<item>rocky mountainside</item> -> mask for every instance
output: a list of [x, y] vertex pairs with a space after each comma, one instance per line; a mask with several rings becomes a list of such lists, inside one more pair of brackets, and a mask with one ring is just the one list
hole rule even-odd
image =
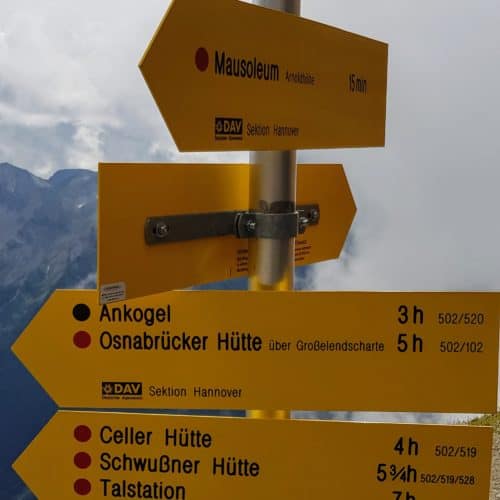
[[81, 170], [62, 170], [46, 181], [6, 162], [0, 165], [0, 317], [9, 320], [0, 322], [0, 345], [11, 344], [54, 288], [76, 287], [86, 282], [91, 287], [95, 278], [96, 254], [96, 172]]

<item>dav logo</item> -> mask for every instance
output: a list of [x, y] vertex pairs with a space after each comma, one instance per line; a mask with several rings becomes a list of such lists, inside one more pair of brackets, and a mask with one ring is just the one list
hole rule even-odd
[[141, 382], [118, 382], [102, 381], [101, 384], [101, 394], [103, 399], [142, 399], [143, 389]]
[[215, 140], [242, 140], [243, 134], [243, 119], [239, 118], [217, 117], [215, 119]]

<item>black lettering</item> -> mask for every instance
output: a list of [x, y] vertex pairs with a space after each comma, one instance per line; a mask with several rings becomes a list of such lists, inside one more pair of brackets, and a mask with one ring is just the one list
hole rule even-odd
[[266, 63], [258, 61], [256, 57], [252, 59], [237, 58], [226, 56], [225, 51], [220, 52], [215, 49], [215, 67], [214, 65], [215, 74], [229, 76], [270, 81], [279, 81], [280, 77], [280, 70], [279, 65], [272, 63]]
[[212, 436], [208, 433], [204, 433], [198, 430], [184, 428], [178, 429], [174, 429], [170, 432], [167, 427], [165, 430], [165, 446], [179, 447], [208, 448], [212, 446]]
[[215, 54], [215, 73], [218, 74], [223, 74], [226, 72], [224, 71], [225, 65], [225, 52], [222, 52], [222, 53], [219, 60], [219, 53], [216, 49]]

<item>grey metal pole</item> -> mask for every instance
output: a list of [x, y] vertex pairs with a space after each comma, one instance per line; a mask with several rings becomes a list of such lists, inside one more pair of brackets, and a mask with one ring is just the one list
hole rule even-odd
[[[252, 167], [250, 194], [251, 208], [258, 211], [279, 212], [290, 212], [295, 210], [296, 202], [296, 151], [258, 151], [250, 153], [250, 163]], [[273, 239], [261, 239], [253, 242], [250, 246], [249, 250], [250, 290], [291, 290], [294, 286], [294, 239], [277, 240]], [[300, 0], [255, 0], [254, 3], [260, 6], [282, 11], [297, 15], [300, 15]]]
[[[250, 153], [251, 175], [250, 200], [252, 210], [276, 213], [294, 212], [296, 205], [296, 151], [261, 151]], [[294, 286], [294, 237], [284, 239], [258, 239], [251, 241], [249, 248], [250, 290], [292, 290]]]
[[[296, 151], [258, 151], [250, 153], [251, 174], [250, 197], [251, 209], [258, 211], [278, 213], [293, 212], [296, 207]], [[262, 239], [250, 240], [249, 251], [249, 290], [294, 290], [294, 237], [285, 239]], [[300, 15], [300, 0], [253, 0], [256, 5], [297, 15]], [[247, 416], [255, 418], [267, 418], [284, 419], [289, 418], [289, 411], [247, 410]]]
[[300, 15], [300, 0], [254, 0], [254, 4], [264, 7], [285, 12], [292, 13], [290, 14]]

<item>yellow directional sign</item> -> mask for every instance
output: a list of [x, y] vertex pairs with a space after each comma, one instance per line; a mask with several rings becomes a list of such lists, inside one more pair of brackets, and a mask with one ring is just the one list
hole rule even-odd
[[493, 293], [266, 292], [179, 291], [113, 304], [98, 305], [97, 292], [88, 290], [55, 292], [13, 346], [13, 350], [60, 407], [98, 408], [230, 408], [460, 412], [488, 412], [496, 410], [498, 367], [498, 336], [499, 320], [498, 295]]
[[[137, 297], [198, 284], [245, 276], [248, 272], [248, 239], [238, 239], [233, 235], [180, 241], [161, 245], [148, 245], [145, 241], [145, 221], [151, 217], [167, 215], [208, 213], [249, 209], [250, 165], [168, 164], [100, 164], [98, 186], [98, 286], [103, 302]], [[298, 165], [297, 204], [318, 204], [320, 211], [319, 224], [307, 228], [306, 232], [296, 238], [295, 252], [297, 265], [338, 258], [355, 214], [356, 209], [342, 165]]]
[[290, 499], [395, 500], [471, 500], [488, 500], [492, 441], [492, 427], [482, 427], [360, 423], [292, 420], [284, 421], [173, 416], [145, 414], [68, 412], [57, 413], [14, 464], [14, 468], [40, 500], [51, 500], [120, 498], [249, 500], [286, 498]]
[[180, 151], [239, 150], [276, 150], [383, 146], [385, 139], [387, 60], [388, 46], [384, 43], [298, 17], [234, 0], [173, 0], [140, 64], [142, 73]]

